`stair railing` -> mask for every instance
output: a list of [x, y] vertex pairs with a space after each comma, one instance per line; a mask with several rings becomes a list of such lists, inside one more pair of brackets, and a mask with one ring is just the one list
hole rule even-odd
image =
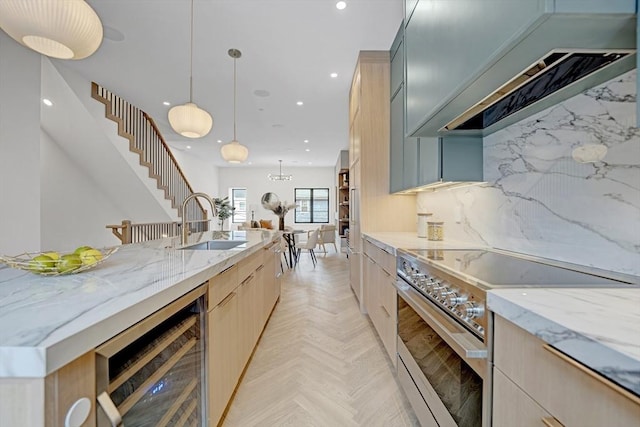
[[[192, 194], [193, 190], [153, 120], [148, 114], [96, 83], [92, 81], [92, 97], [105, 105], [106, 117], [118, 123], [118, 135], [128, 139], [130, 151], [139, 155], [140, 164], [147, 167], [149, 171], [149, 176], [157, 181], [157, 188], [164, 191], [165, 199], [171, 201], [172, 207], [178, 210], [178, 216], [182, 217], [181, 204], [186, 197]], [[188, 213], [188, 221], [203, 221], [208, 226], [207, 212], [196, 198], [189, 202]]]
[[[133, 223], [129, 220], [124, 220], [118, 225], [107, 225], [106, 228], [111, 229], [112, 233], [120, 240], [122, 244], [136, 243], [163, 238], [180, 236], [181, 223], [176, 221], [172, 222], [144, 223]], [[187, 222], [190, 232], [200, 232], [209, 230], [209, 220], [195, 220]]]

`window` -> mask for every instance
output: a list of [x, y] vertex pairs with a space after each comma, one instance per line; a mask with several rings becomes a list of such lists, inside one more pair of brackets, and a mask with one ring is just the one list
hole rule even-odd
[[329, 223], [329, 188], [295, 188], [295, 202], [297, 206], [295, 210], [295, 223]]
[[230, 192], [231, 205], [235, 208], [232, 215], [232, 223], [241, 223], [247, 220], [246, 188], [232, 188]]

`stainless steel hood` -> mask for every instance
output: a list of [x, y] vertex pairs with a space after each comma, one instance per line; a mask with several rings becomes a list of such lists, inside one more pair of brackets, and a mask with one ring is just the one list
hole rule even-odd
[[489, 127], [567, 86], [587, 77], [592, 73], [597, 72], [634, 53], [633, 49], [620, 49], [618, 50], [553, 50], [530, 66], [518, 75], [447, 124], [442, 130], [448, 131], [456, 129], [461, 130], [481, 130]]

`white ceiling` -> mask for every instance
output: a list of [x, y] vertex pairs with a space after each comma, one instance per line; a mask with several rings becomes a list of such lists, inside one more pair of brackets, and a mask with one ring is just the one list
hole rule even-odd
[[[402, 0], [347, 0], [347, 8], [341, 11], [335, 7], [336, 0], [194, 0], [193, 101], [214, 116], [213, 130], [202, 139], [189, 139], [178, 135], [168, 126], [166, 100], [175, 105], [187, 102], [189, 97], [190, 0], [87, 0], [100, 17], [105, 28], [105, 39], [97, 52], [86, 60], [64, 62], [70, 67], [114, 92], [150, 114], [157, 123], [169, 145], [180, 151], [191, 145], [189, 153], [209, 160], [216, 166], [230, 166], [220, 158], [218, 140], [228, 143], [233, 138], [233, 59], [226, 54], [229, 48], [238, 48], [243, 56], [237, 60], [237, 139], [250, 150], [248, 162], [255, 166], [277, 166], [280, 158], [285, 166], [334, 166], [340, 150], [348, 148], [348, 94], [353, 71], [359, 50], [388, 50], [402, 19]], [[254, 95], [256, 90], [270, 93], [267, 97]], [[337, 78], [329, 77], [332, 72], [339, 73]], [[297, 106], [296, 101], [304, 101], [304, 106]]]

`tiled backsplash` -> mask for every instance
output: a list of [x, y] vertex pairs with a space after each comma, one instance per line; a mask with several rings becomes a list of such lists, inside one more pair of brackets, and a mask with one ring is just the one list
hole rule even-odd
[[[418, 212], [430, 212], [445, 222], [445, 237], [467, 242], [479, 242], [498, 248], [631, 274], [640, 275], [640, 131], [636, 126], [636, 69], [484, 138], [484, 184], [420, 194], [417, 198]], [[593, 163], [579, 163], [571, 156], [575, 149], [588, 144], [603, 145], [609, 149], [603, 160]]]

